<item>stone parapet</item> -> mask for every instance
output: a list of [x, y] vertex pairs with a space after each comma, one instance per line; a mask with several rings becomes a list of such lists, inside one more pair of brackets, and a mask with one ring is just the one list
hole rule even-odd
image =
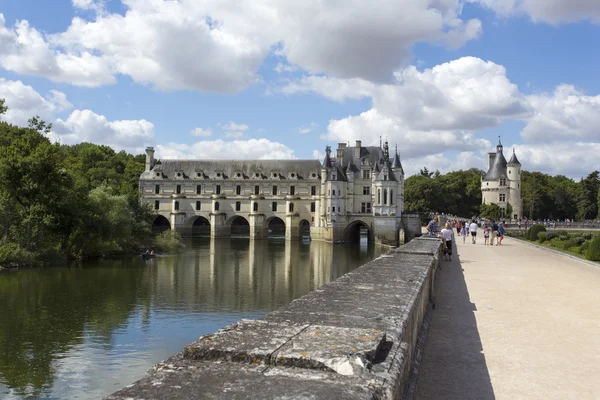
[[210, 335], [203, 336], [177, 354], [153, 367], [145, 378], [111, 395], [106, 399], [157, 399], [176, 398], [195, 399], [298, 398], [331, 399], [401, 399], [407, 387], [417, 338], [433, 289], [435, 273], [439, 264], [440, 241], [433, 239], [419, 238], [378, 258], [326, 285], [255, 321], [243, 320]]

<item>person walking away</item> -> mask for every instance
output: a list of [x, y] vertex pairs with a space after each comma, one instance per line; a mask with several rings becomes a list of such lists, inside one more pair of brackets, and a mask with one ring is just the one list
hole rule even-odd
[[467, 231], [465, 226], [464, 225], [461, 227], [461, 231], [460, 233], [463, 239], [463, 243], [467, 242], [466, 241]]
[[472, 244], [476, 244], [476, 239], [478, 226], [475, 220], [473, 220], [473, 221], [469, 226], [469, 230], [471, 233], [472, 240]]
[[445, 240], [447, 250], [450, 262], [452, 259], [452, 239], [454, 235], [453, 231], [450, 225], [450, 223], [446, 223], [445, 225], [445, 229], [441, 229], [441, 233], [443, 240]]
[[488, 225], [485, 225], [484, 230], [484, 244], [487, 245], [488, 243], [490, 233], [490, 229], [489, 229]]
[[498, 233], [499, 237], [497, 241], [497, 245], [501, 245], [504, 237], [505, 231], [503, 224], [502, 224], [498, 226]]
[[493, 245], [494, 241], [495, 238], [496, 240], [496, 244], [498, 240], [498, 225], [496, 221], [493, 221], [492, 226], [492, 233], [490, 241], [490, 245]]
[[438, 217], [436, 216], [429, 222], [427, 226], [428, 236], [430, 237], [434, 237], [434, 236], [438, 231]]
[[455, 223], [455, 227], [457, 231], [457, 236], [460, 235], [460, 230], [461, 232], [462, 225], [460, 221], [460, 220], [457, 219]]

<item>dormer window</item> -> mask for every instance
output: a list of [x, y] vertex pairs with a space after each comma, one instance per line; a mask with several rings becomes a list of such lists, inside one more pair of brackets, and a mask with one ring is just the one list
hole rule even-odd
[[219, 179], [221, 177], [221, 173], [217, 173], [216, 175]]
[[316, 173], [312, 173], [311, 175], [311, 179], [312, 177], [313, 179], [317, 177]]
[[241, 178], [242, 177], [242, 173], [241, 172], [237, 172], [236, 175], [237, 178]]
[[182, 174], [179, 172], [178, 174], [177, 172], [177, 177], [181, 177]]
[[273, 178], [277, 178], [278, 177], [278, 173], [277, 172], [273, 172], [272, 175]]
[[260, 178], [261, 174], [257, 172], [256, 174], [255, 172], [255, 178]]
[[506, 179], [504, 178], [500, 178], [500, 186], [506, 186]]
[[162, 176], [161, 175], [160, 172], [157, 172], [156, 175], [158, 177]]

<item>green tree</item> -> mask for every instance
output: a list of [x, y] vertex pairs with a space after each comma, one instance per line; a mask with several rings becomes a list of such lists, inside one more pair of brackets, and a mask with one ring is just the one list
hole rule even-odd
[[5, 105], [5, 99], [3, 98], [1, 99], [0, 100], [0, 115], [4, 114], [6, 113], [8, 109]]
[[501, 213], [500, 207], [496, 204], [495, 203], [489, 204], [482, 203], [480, 207], [480, 213], [479, 213], [481, 217], [494, 221], [496, 221], [500, 219]]
[[36, 115], [28, 120], [29, 125], [27, 126], [31, 129], [33, 129], [39, 132], [43, 132], [47, 134], [51, 132], [52, 124], [53, 123], [47, 124], [44, 120], [40, 119], [40, 115]]
[[578, 219], [583, 220], [592, 219], [598, 216], [598, 199], [600, 183], [599, 176], [599, 171], [594, 171], [585, 178], [580, 181], [580, 185], [581, 189], [578, 204], [578, 214], [577, 212]]
[[420, 170], [420, 175], [423, 176], [430, 178], [433, 176], [433, 172], [428, 172], [430, 171], [426, 168], [428, 167], [424, 167], [424, 168]]

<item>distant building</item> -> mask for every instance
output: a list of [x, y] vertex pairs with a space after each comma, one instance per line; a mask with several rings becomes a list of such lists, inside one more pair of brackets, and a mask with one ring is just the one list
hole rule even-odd
[[356, 241], [361, 233], [368, 235], [370, 241], [389, 244], [398, 244], [401, 229], [407, 230], [408, 224], [415, 221], [403, 220], [404, 198], [404, 173], [398, 152], [391, 158], [387, 142], [382, 146], [361, 147], [361, 141], [356, 141], [356, 147], [347, 147], [345, 143], [339, 143], [334, 157], [328, 145], [323, 163], [311, 160], [154, 160], [154, 148], [146, 148], [146, 167], [140, 178], [141, 201], [150, 203], [157, 214], [155, 225], [176, 230], [187, 236], [203, 228], [212, 237], [229, 237], [235, 225], [248, 225], [251, 239], [266, 238], [271, 230], [281, 229], [287, 239], [293, 240], [309, 234], [311, 238], [329, 241]]
[[[520, 220], [523, 216], [523, 208], [520, 188], [521, 178], [521, 164], [518, 160], [514, 151], [508, 163], [503, 154], [503, 147], [499, 139], [496, 151], [488, 153], [488, 171], [482, 178], [481, 184], [482, 196], [482, 202], [486, 204], [496, 204], [500, 207], [501, 213], [501, 217], [514, 220]], [[509, 204], [512, 210], [509, 216], [507, 212]]]

